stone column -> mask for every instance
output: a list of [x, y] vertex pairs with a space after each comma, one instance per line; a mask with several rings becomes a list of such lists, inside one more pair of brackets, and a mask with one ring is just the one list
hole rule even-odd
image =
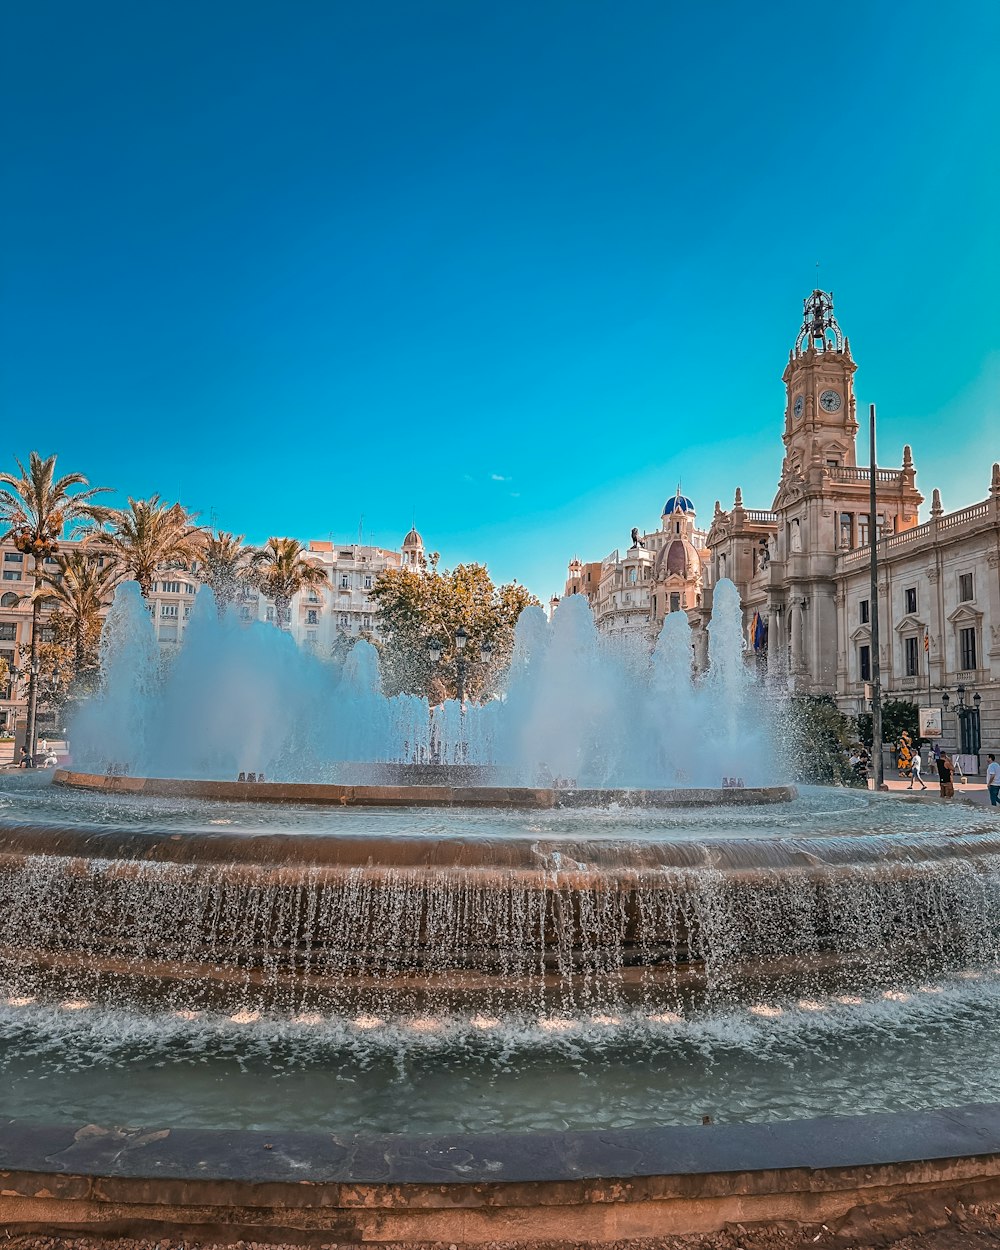
[[801, 671], [803, 662], [802, 627], [802, 619], [803, 613], [802, 602], [799, 598], [789, 603], [788, 611], [791, 653], [791, 670], [794, 675]]

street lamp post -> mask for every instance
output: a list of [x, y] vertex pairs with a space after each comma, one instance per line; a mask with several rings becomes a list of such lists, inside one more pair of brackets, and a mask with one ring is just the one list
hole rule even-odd
[[876, 791], [882, 790], [884, 783], [882, 746], [882, 716], [878, 584], [878, 555], [877, 500], [876, 413], [875, 404], [870, 404], [870, 499], [869, 522], [870, 570], [870, 611], [871, 653], [870, 660], [872, 695], [873, 762], [874, 770], [873, 786]]
[[463, 716], [465, 709], [465, 684], [467, 665], [464, 653], [468, 640], [468, 634], [461, 625], [455, 631], [454, 639], [456, 651], [457, 671], [457, 696]]
[[[459, 625], [454, 635], [456, 658], [456, 696], [464, 711], [467, 675], [469, 662], [465, 654], [469, 636], [463, 627]], [[427, 644], [429, 658], [433, 666], [438, 666], [444, 653], [445, 647], [437, 638], [432, 638]], [[493, 645], [487, 639], [478, 646], [478, 661], [487, 667], [493, 658]]]
[[[9, 676], [11, 683], [22, 695], [27, 694], [28, 702], [27, 714], [28, 718], [24, 744], [28, 750], [28, 755], [33, 759], [35, 754], [35, 744], [32, 740], [32, 730], [36, 730], [37, 706], [41, 690], [39, 681], [41, 668], [40, 661], [36, 658], [21, 666], [15, 666], [10, 669]], [[37, 730], [33, 736], [37, 739]]]
[[[972, 707], [967, 706], [965, 697], [967, 692], [964, 684], [959, 684], [956, 689], [957, 701], [954, 711], [956, 718], [956, 733], [959, 752], [964, 755], [978, 755], [981, 748], [980, 723], [980, 713], [981, 695], [976, 691], [972, 696]], [[945, 691], [942, 695], [942, 704], [944, 712], [949, 712], [951, 699]]]

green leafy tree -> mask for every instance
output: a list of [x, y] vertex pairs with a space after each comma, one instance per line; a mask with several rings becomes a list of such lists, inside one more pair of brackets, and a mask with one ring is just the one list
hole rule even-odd
[[849, 762], [850, 746], [857, 740], [856, 725], [853, 719], [840, 711], [830, 696], [798, 697], [792, 701], [789, 714], [796, 780], [811, 784], [858, 785], [859, 781]]
[[243, 545], [244, 536], [221, 531], [214, 533], [210, 531], [203, 536], [197, 559], [197, 573], [202, 584], [208, 586], [213, 592], [218, 614], [221, 618], [235, 598], [250, 585], [253, 566], [251, 549]]
[[75, 681], [73, 648], [65, 642], [53, 640], [42, 642], [39, 648], [39, 705], [58, 710], [62, 708], [71, 694]]
[[[465, 697], [484, 701], [495, 693], [510, 663], [516, 621], [525, 607], [539, 602], [525, 587], [512, 583], [495, 587], [484, 564], [463, 564], [440, 573], [432, 563], [425, 570], [391, 569], [380, 574], [371, 593], [377, 612], [383, 685], [386, 694], [410, 693], [426, 696], [434, 703], [457, 695], [460, 662], [465, 662]], [[454, 638], [460, 626], [467, 633], [467, 644], [460, 658]], [[429, 653], [432, 641], [441, 644], [441, 658], [436, 664]], [[486, 643], [493, 649], [489, 663], [484, 662], [481, 650]]]
[[[56, 478], [55, 471], [57, 457], [53, 455], [44, 460], [33, 450], [29, 456], [27, 468], [17, 459], [19, 475], [0, 472], [0, 540], [12, 539], [16, 550], [33, 559], [34, 593], [43, 586], [44, 560], [57, 554], [63, 534], [87, 523], [102, 523], [112, 514], [110, 509], [95, 502], [95, 498], [107, 489], [90, 487], [87, 478], [76, 472]], [[33, 596], [26, 738], [29, 752], [34, 753], [37, 737], [38, 675], [42, 600]]]
[[195, 524], [196, 517], [188, 512], [178, 503], [170, 505], [163, 503], [157, 493], [146, 500], [128, 499], [128, 508], [113, 512], [111, 531], [99, 533], [95, 545], [112, 558], [122, 580], [131, 579], [138, 582], [143, 598], [148, 600], [158, 568], [187, 569], [198, 556], [205, 530]]
[[[888, 700], [882, 706], [882, 734], [884, 743], [899, 744], [903, 732], [908, 733], [915, 744], [928, 741], [919, 737], [919, 714], [917, 706], [908, 700]], [[859, 739], [871, 750], [873, 736], [872, 717], [870, 713], [862, 713], [857, 718]]]
[[296, 539], [271, 537], [265, 546], [250, 550], [250, 581], [274, 606], [277, 626], [285, 630], [289, 629], [291, 601], [295, 594], [307, 587], [328, 584], [325, 570], [306, 559], [305, 550]]

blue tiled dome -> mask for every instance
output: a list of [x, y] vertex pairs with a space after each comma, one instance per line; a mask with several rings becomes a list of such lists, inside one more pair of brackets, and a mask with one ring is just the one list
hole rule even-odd
[[662, 515], [666, 516], [674, 513], [674, 512], [694, 514], [696, 510], [693, 503], [689, 498], [682, 495], [678, 492], [676, 495], [668, 500], [665, 504]]

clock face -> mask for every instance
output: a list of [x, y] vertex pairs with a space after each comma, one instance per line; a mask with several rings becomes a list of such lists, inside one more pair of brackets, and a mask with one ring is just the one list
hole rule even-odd
[[833, 390], [826, 390], [821, 393], [819, 402], [824, 411], [831, 413], [838, 411], [843, 403], [840, 394]]
[[794, 401], [793, 412], [794, 416], [797, 418], [801, 417], [804, 407], [804, 399], [802, 395], [798, 395]]

